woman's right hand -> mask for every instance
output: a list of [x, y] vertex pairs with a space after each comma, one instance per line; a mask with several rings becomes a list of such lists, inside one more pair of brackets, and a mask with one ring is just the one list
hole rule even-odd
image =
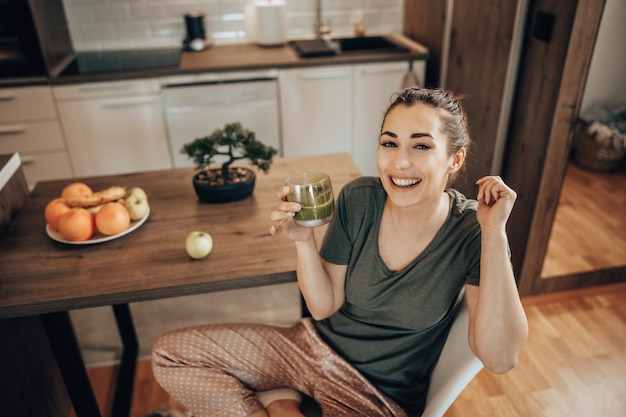
[[313, 234], [313, 229], [300, 226], [295, 223], [293, 219], [295, 215], [301, 208], [300, 203], [290, 202], [287, 201], [287, 196], [289, 192], [289, 187], [283, 185], [278, 193], [279, 202], [278, 203], [277, 209], [271, 212], [270, 217], [274, 224], [271, 226], [270, 231], [271, 235], [276, 235], [281, 234], [295, 241], [302, 241], [310, 239]]

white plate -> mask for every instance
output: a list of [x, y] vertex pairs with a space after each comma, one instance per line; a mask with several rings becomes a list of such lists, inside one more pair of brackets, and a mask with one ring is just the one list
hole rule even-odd
[[64, 239], [60, 233], [54, 230], [46, 223], [46, 231], [49, 237], [54, 240], [63, 243], [75, 245], [86, 245], [100, 243], [116, 239], [126, 235], [132, 232], [138, 228], [148, 219], [150, 212], [148, 208], [148, 212], [139, 220], [135, 222], [131, 222], [129, 228], [122, 232], [114, 235], [107, 236], [103, 235], [96, 231], [93, 238], [83, 241], [71, 241]]

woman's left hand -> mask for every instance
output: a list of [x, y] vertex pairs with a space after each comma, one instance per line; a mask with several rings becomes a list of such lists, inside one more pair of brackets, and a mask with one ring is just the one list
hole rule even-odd
[[482, 227], [504, 227], [508, 219], [517, 196], [517, 193], [505, 184], [499, 176], [486, 176], [475, 182], [479, 187], [477, 198], [478, 204], [477, 219]]

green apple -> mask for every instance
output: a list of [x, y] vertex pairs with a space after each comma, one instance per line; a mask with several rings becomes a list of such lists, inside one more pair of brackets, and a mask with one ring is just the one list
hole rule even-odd
[[188, 254], [191, 258], [196, 259], [200, 259], [206, 257], [211, 251], [213, 247], [213, 240], [210, 234], [206, 232], [200, 231], [193, 231], [187, 235], [185, 243], [185, 247]]
[[128, 190], [126, 194], [126, 198], [130, 197], [131, 196], [136, 196], [140, 199], [143, 200], [148, 201], [148, 197], [147, 194], [142, 188], [138, 187], [133, 187]]
[[143, 198], [140, 194], [136, 193], [128, 195], [123, 201], [123, 203], [127, 209], [130, 215], [131, 220], [135, 221], [143, 218], [149, 211], [149, 206], [147, 198]]

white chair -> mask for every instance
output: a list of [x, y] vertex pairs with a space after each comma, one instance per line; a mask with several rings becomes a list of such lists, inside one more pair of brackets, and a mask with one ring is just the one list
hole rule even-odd
[[[468, 341], [469, 314], [464, 296], [460, 301], [460, 305], [441, 354], [432, 374], [424, 412], [421, 417], [441, 417], [467, 385], [483, 367], [482, 362], [472, 353]], [[319, 407], [310, 398], [305, 397], [301, 408], [306, 417], [317, 417], [322, 416]]]
[[468, 339], [469, 314], [464, 296], [458, 311], [439, 359], [433, 371], [424, 411], [421, 417], [441, 417], [468, 384], [483, 367], [482, 363], [474, 354], [469, 346]]

